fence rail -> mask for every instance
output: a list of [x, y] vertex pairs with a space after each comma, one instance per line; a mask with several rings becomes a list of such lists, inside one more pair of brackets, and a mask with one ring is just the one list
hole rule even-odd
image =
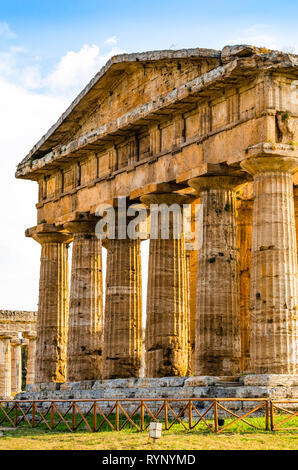
[[[138, 432], [146, 431], [152, 421], [163, 423], [164, 430], [170, 430], [174, 425], [178, 425], [187, 431], [195, 429], [212, 432], [218, 434], [224, 432], [228, 429], [232, 430], [234, 425], [243, 423], [253, 429], [264, 431], [298, 431], [298, 400], [284, 400], [248, 398], [202, 398], [170, 399], [160, 398], [150, 399], [113, 399], [41, 400], [0, 400], [0, 425], [13, 427], [26, 426], [33, 428], [44, 427], [50, 431], [61, 430], [72, 432], [79, 430], [87, 430], [91, 432], [96, 432], [103, 430], [120, 431], [126, 427], [130, 428]], [[243, 414], [239, 414], [239, 406], [244, 410]]]

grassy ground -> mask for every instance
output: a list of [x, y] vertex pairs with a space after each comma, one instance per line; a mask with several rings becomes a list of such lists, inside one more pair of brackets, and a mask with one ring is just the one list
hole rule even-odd
[[202, 450], [226, 450], [230, 449], [237, 450], [270, 450], [274, 449], [285, 450], [298, 450], [298, 435], [283, 432], [277, 433], [268, 432], [246, 433], [206, 434], [194, 431], [164, 432], [162, 438], [155, 443], [149, 442], [147, 433], [129, 433], [125, 431], [92, 433], [81, 431], [73, 434], [60, 432], [53, 432], [35, 429], [26, 429], [18, 428], [17, 430], [4, 432], [4, 436], [0, 438], [0, 450], [98, 450], [102, 449], [109, 450], [129, 450], [166, 450], [171, 449], [178, 450], [191, 450], [195, 449]]
[[[133, 450], [165, 450], [169, 449], [178, 450], [223, 450], [227, 449], [240, 450], [270, 450], [274, 449], [287, 450], [298, 450], [298, 434], [296, 430], [267, 432], [264, 428], [265, 419], [261, 418], [250, 418], [246, 421], [260, 429], [251, 427], [243, 422], [237, 422], [220, 434], [216, 435], [210, 432], [202, 425], [190, 431], [184, 430], [180, 424], [176, 424], [168, 431], [163, 431], [162, 438], [155, 443], [148, 439], [148, 432], [138, 433], [130, 425], [119, 432], [112, 431], [107, 425], [103, 426], [101, 432], [91, 433], [84, 429], [75, 433], [65, 432], [65, 425], [60, 423], [55, 431], [49, 431], [43, 423], [39, 428], [31, 429], [27, 423], [17, 428], [3, 431], [3, 435], [0, 439], [0, 450], [104, 450], [122, 450], [126, 449]], [[298, 426], [297, 418], [294, 418], [291, 426]], [[285, 416], [278, 416], [277, 421], [281, 420]], [[225, 425], [232, 421], [226, 420]], [[115, 417], [110, 417], [112, 423]], [[83, 422], [83, 428], [87, 427]]]

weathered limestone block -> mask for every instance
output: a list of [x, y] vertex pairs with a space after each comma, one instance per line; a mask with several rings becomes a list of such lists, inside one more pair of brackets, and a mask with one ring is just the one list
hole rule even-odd
[[22, 353], [21, 349], [22, 341], [14, 337], [11, 341], [11, 393], [14, 394], [21, 392], [22, 388]]
[[101, 241], [96, 237], [95, 230], [96, 221], [74, 221], [65, 224], [65, 228], [69, 231], [74, 234], [72, 257], [71, 282], [69, 312], [67, 357], [67, 380], [72, 381], [89, 380], [101, 378], [102, 372], [102, 340], [103, 318], [102, 279], [102, 250]]
[[[162, 238], [163, 223], [161, 213], [158, 213], [156, 223], [157, 239], [150, 238], [147, 298], [147, 315], [145, 336], [146, 357], [146, 377], [182, 376], [187, 375], [189, 364], [189, 347], [190, 343], [189, 332], [189, 314], [186, 269], [186, 256], [183, 236], [180, 232], [180, 238], [175, 239], [173, 235], [176, 228], [173, 212], [169, 213], [169, 235], [167, 239]], [[175, 204], [179, 212], [182, 205], [190, 199], [186, 196], [181, 194], [160, 193], [141, 196], [141, 201], [148, 206], [152, 204], [165, 204], [169, 206]], [[151, 210], [151, 225], [153, 223]]]
[[285, 386], [290, 387], [298, 387], [298, 375], [276, 374], [250, 374], [244, 376], [240, 378], [241, 383], [245, 386], [274, 386], [274, 387], [278, 386], [285, 387]]
[[185, 380], [185, 386], [190, 387], [202, 387], [214, 385], [216, 382], [217, 378], [215, 375], [214, 377], [210, 376], [193, 376], [195, 377], [190, 377]]
[[25, 331], [27, 332], [23, 332], [23, 337], [29, 340], [28, 346], [27, 349], [27, 368], [26, 381], [26, 385], [34, 384], [35, 380], [35, 367], [36, 345], [36, 339], [37, 337], [36, 332], [30, 331]]
[[253, 201], [242, 199], [237, 210], [238, 214], [237, 222], [238, 226], [238, 245], [240, 257], [240, 303], [241, 325], [241, 371], [248, 371], [250, 364], [250, 312], [249, 308], [250, 296], [250, 282], [251, 260], [251, 243], [252, 221], [252, 213]]
[[8, 399], [11, 395], [11, 343], [10, 343], [12, 336], [9, 332], [1, 332], [0, 335], [0, 397]]
[[241, 349], [239, 278], [239, 253], [237, 249], [236, 222], [236, 201], [235, 188], [242, 182], [238, 177], [230, 176], [192, 178], [188, 183], [199, 192], [204, 213], [202, 245], [198, 253], [197, 308], [196, 326], [195, 375], [234, 375], [240, 372]]
[[72, 239], [68, 234], [55, 231], [55, 227], [44, 224], [45, 226], [42, 231], [34, 233], [33, 238], [41, 244], [41, 258], [39, 292], [39, 298], [37, 332], [36, 356], [35, 361], [35, 382], [64, 382], [66, 377], [66, 356], [67, 334], [68, 312], [68, 256], [66, 244]]
[[113, 378], [138, 377], [141, 363], [142, 341], [142, 297], [141, 274], [140, 240], [124, 239], [108, 239], [107, 246], [106, 300], [105, 307], [103, 357], [103, 379]]
[[252, 259], [250, 301], [251, 358], [252, 372], [262, 374], [297, 374], [298, 348], [298, 321], [297, 310], [298, 306], [297, 287], [297, 254], [292, 173], [298, 166], [298, 158], [283, 156], [252, 157], [241, 163], [242, 167], [254, 175], [254, 196], [252, 242]]

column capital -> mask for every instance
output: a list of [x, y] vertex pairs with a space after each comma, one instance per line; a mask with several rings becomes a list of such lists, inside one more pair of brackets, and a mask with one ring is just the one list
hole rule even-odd
[[193, 201], [194, 197], [194, 196], [189, 194], [175, 193], [169, 192], [171, 193], [156, 193], [146, 194], [142, 196], [140, 196], [140, 200], [144, 205], [149, 206], [151, 205], [149, 204], [167, 204], [169, 205], [174, 204], [178, 204], [180, 205], [189, 203]]
[[12, 338], [11, 339], [11, 345], [16, 346], [21, 346], [22, 344], [22, 340], [20, 338], [14, 337]]
[[31, 340], [36, 340], [37, 336], [37, 332], [35, 331], [26, 331], [22, 333], [23, 338]]
[[236, 175], [217, 175], [215, 176], [201, 176], [193, 178], [188, 180], [188, 184], [193, 188], [199, 193], [205, 190], [215, 189], [220, 190], [235, 190], [247, 183], [246, 179], [240, 176]]
[[0, 340], [10, 340], [14, 337], [13, 336], [10, 332], [0, 332]]
[[64, 224], [64, 228], [68, 231], [73, 234], [83, 233], [91, 235], [92, 234], [96, 235], [95, 234], [95, 228], [97, 223], [99, 219], [95, 219], [91, 220], [74, 221], [70, 221]]
[[271, 155], [262, 155], [260, 156], [251, 157], [241, 162], [241, 167], [248, 172], [253, 175], [260, 174], [260, 173], [269, 172], [294, 173], [298, 168], [298, 156]]
[[77, 233], [90, 233], [88, 234], [94, 233], [96, 224], [100, 218], [92, 215], [88, 212], [82, 212], [76, 211], [71, 213], [70, 213], [65, 216], [59, 218], [56, 225], [60, 224], [66, 231], [72, 234]]
[[31, 237], [35, 240], [41, 244], [46, 243], [66, 243], [70, 242], [73, 238], [71, 234], [65, 231], [58, 230], [54, 224], [50, 224], [44, 223], [46, 224], [40, 224], [34, 227], [30, 228], [25, 231], [25, 237]]

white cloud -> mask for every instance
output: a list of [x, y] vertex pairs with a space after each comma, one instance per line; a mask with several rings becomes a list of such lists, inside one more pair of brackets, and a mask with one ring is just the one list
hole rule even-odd
[[113, 45], [117, 44], [117, 38], [116, 36], [112, 36], [112, 37], [107, 38], [105, 42], [104, 43], [104, 44], [109, 45]]
[[45, 82], [52, 92], [59, 95], [62, 94], [69, 97], [80, 91], [108, 60], [112, 56], [121, 52], [119, 48], [113, 47], [107, 54], [100, 54], [100, 50], [98, 46], [85, 44], [79, 51], [69, 51], [62, 57], [52, 72], [45, 78]]
[[236, 34], [238, 35], [226, 42], [229, 44], [248, 44], [256, 46], [265, 47], [272, 49], [277, 49], [278, 39], [275, 33], [271, 32], [269, 26], [265, 24], [255, 24], [250, 27], [242, 30]]
[[31, 58], [22, 46], [9, 47], [6, 51], [0, 51], [0, 118], [1, 140], [0, 177], [0, 206], [1, 210], [0, 235], [0, 276], [1, 302], [0, 309], [37, 309], [38, 295], [40, 245], [30, 239], [26, 239], [24, 235], [25, 229], [36, 224], [37, 184], [31, 181], [16, 180], [14, 176], [17, 164], [56, 120], [67, 107], [71, 99], [80, 91], [107, 60], [113, 55], [122, 52], [113, 46], [108, 53], [101, 54], [98, 46], [85, 44], [79, 51], [68, 51], [48, 74], [43, 73], [41, 58]]
[[16, 165], [65, 109], [67, 102], [63, 100], [35, 93], [31, 93], [21, 87], [11, 83], [0, 77], [0, 118], [1, 140], [0, 177], [0, 206], [1, 210], [0, 235], [0, 257], [1, 267], [0, 272], [1, 302], [0, 309], [37, 309], [40, 246], [37, 243], [24, 237], [24, 229], [36, 224], [37, 184], [31, 181], [16, 180], [14, 176]]
[[17, 34], [11, 30], [9, 24], [5, 22], [0, 22], [0, 35], [4, 37], [9, 39], [13, 39], [17, 37]]

